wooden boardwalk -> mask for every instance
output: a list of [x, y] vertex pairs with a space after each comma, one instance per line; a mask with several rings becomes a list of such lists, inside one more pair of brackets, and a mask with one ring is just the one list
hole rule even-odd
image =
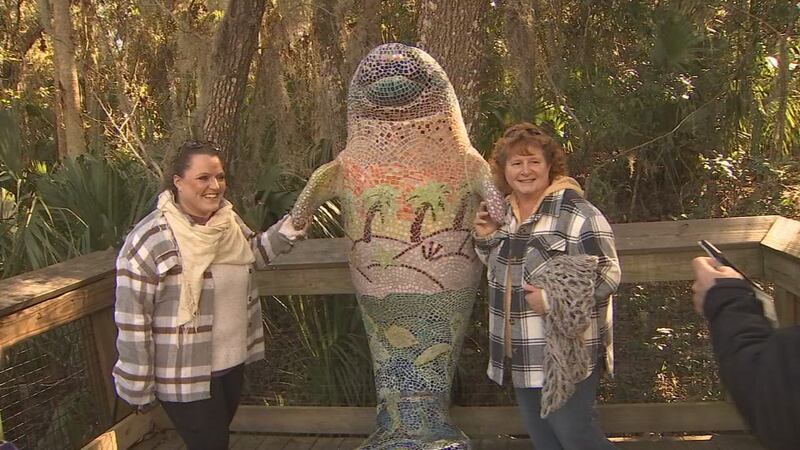
[[[682, 438], [637, 438], [611, 438], [620, 450], [764, 450], [753, 437], [747, 434], [724, 434], [716, 435], [691, 436]], [[230, 450], [352, 450], [363, 441], [363, 437], [328, 437], [273, 435], [234, 433], [230, 445]], [[157, 432], [135, 446], [130, 450], [185, 450], [185, 446], [173, 430]], [[473, 440], [475, 450], [513, 450], [532, 449], [529, 439], [520, 439], [506, 436], [502, 437], [478, 439]]]

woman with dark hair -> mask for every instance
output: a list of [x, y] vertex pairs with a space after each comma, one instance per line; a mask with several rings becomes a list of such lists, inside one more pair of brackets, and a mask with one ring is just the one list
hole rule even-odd
[[247, 227], [225, 199], [226, 181], [222, 160], [216, 146], [210, 142], [186, 141], [167, 164], [156, 209], [140, 221], [128, 235], [117, 259], [115, 320], [118, 328], [117, 347], [120, 355], [113, 371], [117, 393], [122, 399], [141, 410], [148, 410], [158, 399], [189, 450], [219, 450], [228, 448], [229, 427], [238, 405], [243, 381], [244, 365], [265, 357], [260, 301], [252, 275], [254, 266], [263, 266], [276, 256], [290, 250], [294, 240], [304, 235], [304, 230], [293, 229], [288, 216], [263, 233], [254, 233]]
[[503, 225], [493, 222], [483, 206], [477, 213], [474, 234], [477, 253], [488, 267], [490, 356], [488, 375], [495, 383], [502, 384], [505, 364], [509, 363], [516, 396], [525, 425], [537, 450], [584, 450], [613, 448], [600, 429], [593, 410], [601, 363], [604, 358], [607, 369], [612, 370], [612, 295], [620, 281], [620, 270], [611, 229], [603, 215], [583, 197], [581, 187], [566, 174], [565, 156], [560, 145], [538, 127], [526, 122], [510, 126], [495, 144], [491, 165], [496, 184], [507, 196], [507, 214]]

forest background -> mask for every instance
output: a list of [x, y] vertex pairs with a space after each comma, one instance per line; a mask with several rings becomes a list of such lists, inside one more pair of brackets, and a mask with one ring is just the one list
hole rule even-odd
[[[771, 214], [800, 218], [800, 3], [783, 0], [240, 0], [0, 0], [0, 275], [6, 277], [119, 244], [129, 227], [151, 207], [163, 158], [187, 137], [210, 139], [221, 144], [232, 181], [228, 195], [251, 227], [263, 229], [286, 211], [312, 170], [342, 151], [346, 138], [345, 100], [348, 82], [361, 58], [377, 44], [396, 41], [421, 46], [442, 64], [454, 84], [474, 146], [484, 154], [506, 126], [522, 120], [542, 124], [560, 138], [569, 155], [569, 172], [585, 186], [588, 198], [615, 223]], [[265, 321], [273, 347], [270, 362], [249, 370], [250, 401], [272, 403], [369, 404], [372, 400], [368, 352], [352, 297], [327, 299], [295, 296], [265, 299]], [[685, 283], [624, 285], [617, 300], [619, 376], [604, 385], [604, 401], [665, 401], [717, 398], [720, 394], [702, 323], [690, 312]], [[460, 371], [460, 402], [486, 404], [511, 400], [485, 382], [485, 302], [479, 302]], [[337, 205], [329, 204], [319, 213], [313, 234], [320, 237], [340, 235]]]

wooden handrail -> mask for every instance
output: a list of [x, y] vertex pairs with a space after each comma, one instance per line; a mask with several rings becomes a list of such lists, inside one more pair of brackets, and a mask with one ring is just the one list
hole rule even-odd
[[[624, 282], [664, 281], [690, 279], [689, 258], [701, 254], [696, 245], [698, 239], [709, 239], [721, 248], [748, 273], [761, 278], [764, 274], [762, 251], [766, 247], [778, 251], [788, 250], [793, 257], [799, 251], [788, 243], [780, 244], [779, 232], [767, 233], [779, 224], [781, 230], [798, 223], [776, 215], [732, 218], [619, 224], [612, 225], [622, 266]], [[93, 253], [15, 277], [0, 281], [0, 292], [6, 293], [0, 301], [0, 348], [18, 340], [21, 332], [27, 337], [110, 306], [108, 296], [99, 299], [90, 293], [98, 291], [97, 283], [107, 287], [112, 281], [116, 252], [112, 249]], [[348, 243], [344, 238], [334, 239], [315, 239], [298, 242], [293, 252], [280, 256], [268, 269], [256, 274], [262, 295], [315, 294], [353, 293], [347, 262]], [[37, 326], [18, 325], [22, 322], [39, 321]], [[769, 247], [760, 244], [766, 238]], [[13, 323], [17, 328], [8, 328]]]
[[[689, 280], [692, 276], [689, 260], [703, 254], [697, 245], [698, 240], [707, 238], [724, 251], [744, 271], [756, 278], [762, 277], [764, 273], [760, 243], [780, 216], [747, 217], [619, 224], [612, 225], [622, 268], [623, 282], [639, 282]], [[299, 242], [291, 253], [281, 256], [268, 269], [257, 274], [257, 279], [261, 295], [283, 295], [298, 294], [309, 295], [354, 293], [347, 262], [348, 242], [343, 238]]]
[[[628, 223], [612, 225], [619, 254], [641, 254], [667, 252], [696, 249], [698, 240], [707, 238], [720, 248], [727, 249], [756, 246], [763, 240], [777, 219], [790, 220], [777, 216], [755, 216], [730, 218]], [[279, 257], [269, 269], [276, 270], [312, 268], [346, 267], [348, 246], [346, 239], [339, 239], [310, 240], [298, 242], [292, 252]]]
[[81, 256], [37, 270], [32, 271], [0, 281], [0, 291], [4, 294], [0, 300], [0, 317], [5, 317], [23, 309], [53, 298], [113, 275], [116, 252], [110, 249], [104, 251], [100, 251]]

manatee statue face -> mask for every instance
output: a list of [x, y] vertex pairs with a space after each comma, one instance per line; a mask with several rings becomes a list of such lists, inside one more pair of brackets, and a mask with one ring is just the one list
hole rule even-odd
[[444, 71], [432, 57], [420, 49], [397, 43], [391, 43], [376, 47], [361, 61], [350, 84], [348, 95], [348, 120], [352, 122], [361, 118], [391, 121], [409, 120], [448, 112], [457, 104], [452, 87]]

